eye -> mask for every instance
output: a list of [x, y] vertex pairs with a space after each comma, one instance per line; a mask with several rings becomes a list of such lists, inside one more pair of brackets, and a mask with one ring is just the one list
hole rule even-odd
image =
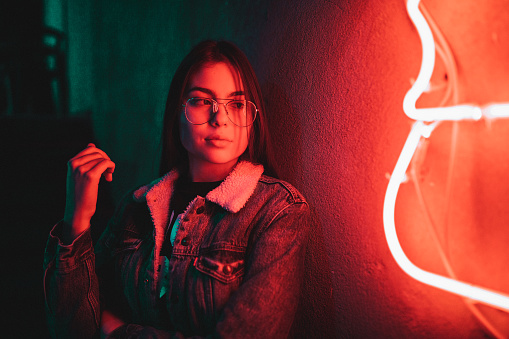
[[245, 101], [232, 101], [227, 105], [233, 109], [237, 110], [241, 110], [245, 108]]
[[190, 100], [189, 98], [188, 104], [194, 107], [197, 107], [210, 106], [213, 104], [211, 99], [203, 98], [191, 98]]

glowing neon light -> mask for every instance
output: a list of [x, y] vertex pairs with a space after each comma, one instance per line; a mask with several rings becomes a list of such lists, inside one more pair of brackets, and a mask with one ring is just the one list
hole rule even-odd
[[[429, 85], [435, 62], [435, 44], [431, 30], [418, 7], [420, 0], [407, 0], [407, 11], [417, 30], [422, 44], [423, 55], [420, 72], [415, 82], [404, 98], [403, 109], [406, 115], [416, 121], [413, 125], [402, 150], [388, 184], [384, 202], [383, 217], [385, 235], [390, 251], [398, 265], [411, 277], [425, 284], [480, 302], [490, 305], [502, 310], [509, 311], [509, 295], [493, 291], [423, 270], [414, 265], [405, 254], [398, 240], [394, 218], [395, 212], [395, 205], [399, 187], [406, 177], [406, 172], [422, 138], [428, 138], [434, 129], [440, 121], [477, 120], [483, 116], [487, 118], [494, 118], [509, 117], [509, 104], [494, 104], [482, 108], [477, 106], [463, 105], [417, 109], [414, 104]], [[427, 125], [423, 122], [433, 122]]]
[[403, 105], [404, 112], [410, 119], [431, 122], [431, 121], [471, 119], [478, 120], [482, 117], [481, 108], [468, 105], [462, 105], [447, 107], [440, 107], [420, 109], [416, 109], [415, 105], [417, 100], [426, 89], [429, 88], [429, 84], [434, 67], [435, 61], [435, 44], [431, 30], [422, 14], [418, 8], [420, 0], [409, 0], [407, 3], [407, 10], [410, 17], [417, 29], [421, 40], [423, 55], [420, 72], [415, 82], [404, 98]]
[[505, 118], [509, 117], [509, 104], [496, 104], [494, 105], [490, 105], [486, 106], [482, 109], [483, 115], [489, 118]]

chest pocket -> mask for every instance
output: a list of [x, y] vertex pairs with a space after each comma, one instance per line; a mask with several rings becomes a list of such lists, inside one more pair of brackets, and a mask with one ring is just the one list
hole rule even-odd
[[198, 271], [206, 274], [211, 276], [225, 284], [229, 283], [236, 280], [243, 274], [244, 270], [244, 260], [242, 259], [230, 262], [219, 261], [213, 258], [206, 256], [199, 256], [195, 261], [194, 265]]
[[223, 283], [227, 284], [236, 280], [244, 274], [245, 260], [244, 262], [245, 249], [241, 248], [236, 248], [234, 249], [218, 249], [211, 251], [206, 251], [195, 259], [194, 264], [195, 268], [199, 271], [214, 278]]
[[203, 251], [194, 261], [194, 269], [202, 274], [193, 275], [194, 292], [191, 298], [195, 297], [194, 303], [197, 307], [195, 309], [198, 321], [197, 325], [203, 325], [205, 332], [213, 330], [224, 306], [230, 298], [233, 293], [237, 290], [242, 282], [244, 276], [245, 264], [244, 260], [245, 252], [245, 248], [225, 249], [221, 245], [221, 249], [215, 248], [212, 250]]
[[193, 326], [199, 329], [199, 332], [208, 333], [213, 331], [218, 320], [225, 305], [232, 295], [239, 287], [242, 282], [245, 270], [245, 248], [220, 244], [221, 245], [202, 249], [192, 264], [192, 269], [188, 270], [187, 282], [188, 286], [186, 289], [190, 292], [186, 296], [186, 301], [189, 306], [189, 310], [192, 314], [193, 322]]

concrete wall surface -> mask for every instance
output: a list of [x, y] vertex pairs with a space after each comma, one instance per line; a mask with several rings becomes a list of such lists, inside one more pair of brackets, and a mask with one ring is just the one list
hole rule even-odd
[[[112, 190], [115, 200], [134, 186], [151, 180], [157, 175], [160, 131], [165, 100], [171, 77], [181, 59], [195, 43], [207, 38], [231, 40], [240, 46], [252, 61], [263, 89], [282, 178], [291, 182], [305, 195], [316, 211], [319, 223], [314, 228], [307, 264], [308, 273], [303, 304], [307, 310], [300, 314], [295, 337], [411, 338], [484, 338], [497, 334], [509, 336], [507, 313], [484, 306], [471, 306], [459, 297], [422, 284], [407, 276], [396, 264], [385, 241], [382, 218], [383, 201], [388, 180], [413, 122], [402, 111], [403, 98], [417, 76], [421, 60], [421, 45], [416, 31], [406, 12], [404, 0], [228, 1], [164, 0], [142, 1], [95, 1], [84, 7], [91, 20], [80, 19], [80, 25], [92, 25], [76, 48], [93, 47], [78, 59], [90, 66], [91, 74], [83, 77], [92, 88], [83, 92], [88, 96], [80, 101], [78, 92], [74, 102], [91, 106], [94, 131], [100, 145], [117, 164]], [[411, 181], [403, 185], [396, 209], [396, 219], [403, 246], [412, 261], [433, 272], [447, 274], [432, 236], [434, 232], [458, 278], [509, 294], [508, 276], [502, 265], [507, 261], [505, 217], [507, 159], [503, 152], [507, 136], [505, 123], [501, 120], [490, 125], [486, 122], [441, 126], [432, 137], [414, 179], [421, 184], [423, 201]], [[432, 79], [432, 90], [417, 103], [422, 106], [439, 106], [441, 98], [448, 97], [446, 104], [470, 102], [481, 105], [491, 102], [509, 101], [509, 0], [451, 1], [425, 0], [424, 5], [439, 27], [452, 51], [456, 76], [451, 84], [449, 65], [437, 56], [437, 67]], [[83, 3], [74, 8], [69, 1], [69, 13], [79, 17]], [[454, 96], [447, 97], [446, 90], [453, 85]], [[430, 214], [435, 222], [430, 229], [428, 221]], [[89, 105], [91, 92], [95, 99]]]

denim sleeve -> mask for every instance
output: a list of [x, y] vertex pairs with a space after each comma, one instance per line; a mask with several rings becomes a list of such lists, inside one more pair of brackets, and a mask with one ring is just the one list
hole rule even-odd
[[[214, 333], [209, 334], [206, 338], [284, 338], [288, 336], [297, 308], [300, 297], [306, 244], [311, 223], [311, 214], [307, 203], [295, 203], [286, 207], [277, 214], [271, 222], [258, 230], [247, 260], [246, 272], [242, 283], [238, 290], [231, 296], [218, 320]], [[111, 334], [109, 338], [185, 338], [181, 333], [163, 331], [147, 326], [129, 324], [120, 327]]]
[[132, 201], [132, 192], [128, 192], [119, 204], [106, 229], [101, 236], [94, 248], [89, 228], [81, 234], [69, 245], [65, 245], [61, 242], [63, 221], [57, 224], [51, 231], [46, 245], [43, 269], [44, 269], [44, 284], [45, 306], [48, 327], [52, 338], [88, 338], [97, 337], [100, 329], [101, 307], [111, 305], [122, 305], [121, 301], [111, 300], [118, 297], [117, 293], [112, 292], [112, 284], [114, 280], [114, 275], [111, 244], [114, 244], [126, 221], [131, 216], [130, 209]]
[[64, 245], [61, 241], [63, 222], [59, 222], [51, 231], [47, 242], [44, 259], [44, 286], [45, 306], [48, 328], [53, 338], [68, 337], [77, 337], [92, 338], [99, 326], [100, 318], [98, 281], [95, 272], [94, 254], [90, 230], [85, 231], [69, 245]]

